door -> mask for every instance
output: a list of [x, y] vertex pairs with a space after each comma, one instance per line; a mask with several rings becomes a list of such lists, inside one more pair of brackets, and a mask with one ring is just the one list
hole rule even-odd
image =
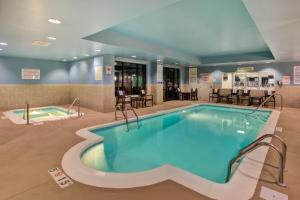
[[164, 69], [163, 67], [163, 78], [164, 86], [163, 84], [164, 101], [168, 101], [178, 99], [178, 95], [177, 88], [181, 87], [180, 86], [179, 84], [180, 78], [180, 70], [175, 68], [169, 68], [165, 67]]

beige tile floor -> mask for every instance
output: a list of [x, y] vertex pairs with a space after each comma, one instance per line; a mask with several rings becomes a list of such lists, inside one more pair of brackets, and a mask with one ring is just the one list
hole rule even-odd
[[[48, 174], [47, 171], [50, 167], [61, 166], [61, 160], [64, 153], [74, 145], [83, 139], [75, 135], [76, 131], [82, 128], [95, 125], [114, 121], [114, 117], [113, 113], [100, 113], [86, 109], [82, 109], [86, 114], [83, 118], [48, 122], [38, 126], [15, 125], [6, 119], [0, 119], [0, 200], [66, 200], [70, 199], [75, 200], [84, 199], [95, 200], [93, 199], [116, 200], [167, 199], [178, 200], [186, 199], [190, 200], [203, 199], [208, 199], [208, 198], [171, 181], [167, 181], [150, 186], [130, 189], [108, 189], [92, 187], [75, 182], [75, 184], [65, 189], [60, 189]], [[286, 181], [288, 185], [285, 189], [273, 184], [276, 176], [276, 169], [265, 166], [255, 193], [252, 199], [259, 199], [259, 193], [262, 185], [269, 187], [289, 195], [289, 199], [300, 199], [300, 130], [300, 109], [284, 108], [277, 125], [283, 127], [283, 131], [280, 135], [284, 138], [288, 145], [287, 165], [285, 175]], [[183, 101], [173, 101], [149, 108], [139, 109], [137, 111], [140, 115], [191, 104], [193, 102]], [[274, 155], [269, 152], [267, 162], [276, 164], [276, 159]]]

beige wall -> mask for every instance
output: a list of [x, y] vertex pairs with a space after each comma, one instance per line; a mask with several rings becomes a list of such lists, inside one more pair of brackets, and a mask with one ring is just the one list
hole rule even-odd
[[0, 109], [5, 110], [19, 108], [23, 108], [25, 105], [25, 101], [28, 100], [29, 104], [34, 107], [52, 105], [68, 104], [70, 100], [69, 89], [69, 85], [67, 84], [10, 84], [0, 84]]
[[284, 86], [282, 87], [277, 87], [276, 89], [276, 93], [281, 94], [283, 97], [283, 103], [284, 107], [289, 107], [300, 108], [300, 86]]
[[114, 85], [82, 84], [71, 84], [70, 87], [70, 98], [73, 99], [79, 96], [82, 107], [83, 106], [100, 112], [110, 112], [114, 110], [115, 102]]
[[153, 94], [154, 98], [153, 96], [154, 100], [154, 104], [159, 105], [157, 104], [162, 104], [163, 102], [163, 84], [152, 84], [151, 87], [151, 94]]

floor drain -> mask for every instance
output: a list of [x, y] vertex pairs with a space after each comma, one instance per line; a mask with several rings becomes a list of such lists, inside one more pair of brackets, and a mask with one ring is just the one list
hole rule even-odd
[[261, 198], [267, 200], [288, 200], [288, 195], [281, 193], [266, 187], [262, 186], [261, 190], [260, 195]]

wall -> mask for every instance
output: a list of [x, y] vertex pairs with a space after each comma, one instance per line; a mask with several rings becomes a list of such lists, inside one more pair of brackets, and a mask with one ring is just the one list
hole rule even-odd
[[[82, 60], [70, 63], [69, 73], [70, 91], [70, 95], [71, 99], [78, 97], [80, 98], [82, 106], [98, 111], [103, 112], [108, 112], [113, 111], [115, 105], [114, 84], [114, 69], [110, 74], [106, 74], [106, 66], [112, 66], [112, 70], [113, 68], [115, 60], [114, 56], [110, 55], [102, 55], [104, 56], [95, 57]], [[95, 67], [100, 66], [102, 67], [102, 80], [95, 80]]]
[[[285, 85], [281, 87], [280, 88], [277, 84], [276, 89], [277, 93], [282, 94], [284, 98], [284, 106], [289, 107], [295, 107], [299, 108], [300, 106], [300, 85], [294, 85], [293, 82], [293, 67], [297, 65], [300, 65], [300, 62], [285, 62], [281, 63], [258, 64], [251, 64], [246, 66], [249, 66], [254, 67], [255, 71], [271, 71], [275, 73], [275, 82], [280, 81], [281, 81], [283, 75], [284, 76], [291, 76], [291, 85]], [[217, 67], [213, 66], [215, 67], [199, 67], [199, 74], [204, 73], [210, 73], [212, 81], [213, 81], [213, 85], [219, 88], [222, 82], [222, 73], [225, 72], [229, 73], [234, 72], [236, 71], [238, 67], [244, 67], [242, 66], [221, 66]], [[207, 91], [202, 91], [207, 93], [209, 92], [208, 88]], [[197, 87], [202, 87], [200, 83]], [[205, 95], [203, 93], [199, 95]]]
[[[52, 61], [33, 59], [6, 57], [0, 56], [0, 109], [5, 110], [15, 108], [23, 108], [26, 100], [28, 100], [31, 106], [37, 106], [54, 105], [65, 104], [69, 103], [69, 93], [68, 84], [69, 80], [68, 69], [68, 63]], [[36, 68], [41, 70], [41, 80], [22, 80], [21, 75], [21, 68]]]

